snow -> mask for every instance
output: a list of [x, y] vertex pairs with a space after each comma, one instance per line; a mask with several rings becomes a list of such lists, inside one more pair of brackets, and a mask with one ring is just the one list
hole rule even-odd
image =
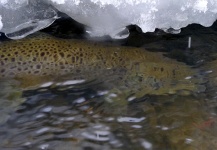
[[87, 33], [89, 33], [93, 36], [99, 36], [108, 35], [113, 36], [124, 30], [127, 25], [136, 24], [145, 32], [151, 32], [158, 28], [166, 30], [170, 28], [179, 29], [193, 23], [197, 23], [206, 26], [210, 26], [217, 19], [217, 0], [0, 0], [0, 14], [4, 25], [1, 31], [7, 33], [15, 33], [30, 26], [35, 29], [30, 32], [17, 34], [12, 37], [19, 38], [43, 28], [51, 24], [57, 17], [56, 9], [67, 14], [77, 21], [87, 26]]

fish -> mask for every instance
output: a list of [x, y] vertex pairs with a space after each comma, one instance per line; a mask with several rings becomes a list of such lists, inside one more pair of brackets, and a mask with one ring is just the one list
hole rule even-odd
[[141, 93], [138, 95], [154, 94], [152, 95], [173, 94], [183, 90], [188, 91], [199, 91], [198, 84], [191, 79], [191, 77], [198, 73], [189, 66], [184, 63], [165, 57], [162, 53], [151, 52], [143, 48], [128, 47], [122, 46], [116, 46], [109, 44], [105, 44], [94, 41], [74, 39], [63, 39], [39, 32], [23, 39], [4, 42], [0, 43], [0, 80], [9, 79], [13, 79], [22, 80], [22, 82], [26, 87], [34, 85], [66, 75], [70, 75], [71, 79], [82, 79], [87, 80], [91, 78], [97, 78], [101, 75], [105, 75], [107, 77], [115, 76], [117, 77], [114, 83], [117, 83], [121, 90], [125, 90], [134, 93]]

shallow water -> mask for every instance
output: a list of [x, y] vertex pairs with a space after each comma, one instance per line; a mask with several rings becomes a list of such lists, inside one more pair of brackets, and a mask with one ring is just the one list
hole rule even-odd
[[[204, 28], [194, 25], [184, 29], [181, 34], [175, 35], [166, 34], [159, 32], [152, 35], [144, 34], [133, 32], [130, 37], [126, 40], [120, 42], [125, 45], [141, 46], [154, 51], [164, 51], [166, 55], [170, 57], [194, 66], [192, 69], [198, 69], [201, 77], [204, 82], [197, 84], [202, 84], [206, 86], [206, 91], [183, 96], [179, 94], [167, 95], [145, 95], [141, 98], [132, 100], [129, 94], [128, 100], [122, 93], [112, 93], [111, 86], [119, 86], [111, 82], [112, 76], [102, 80], [97, 80], [81, 83], [77, 81], [70, 82], [62, 81], [64, 84], [52, 86], [48, 82], [38, 89], [28, 89], [22, 92], [19, 87], [19, 82], [12, 80], [0, 81], [0, 110], [1, 114], [0, 137], [0, 149], [3, 150], [75, 150], [102, 150], [138, 149], [155, 150], [196, 150], [217, 149], [216, 134], [217, 136], [216, 115], [217, 111], [215, 73], [210, 73], [211, 71], [215, 72], [215, 66], [210, 67], [206, 64], [216, 59], [216, 52], [217, 40], [216, 27]], [[189, 35], [192, 39], [191, 48], [187, 48]], [[138, 41], [136, 38], [143, 39], [152, 39], [150, 40]]]

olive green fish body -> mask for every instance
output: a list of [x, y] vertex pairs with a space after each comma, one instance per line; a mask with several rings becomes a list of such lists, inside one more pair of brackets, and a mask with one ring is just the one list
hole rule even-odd
[[[35, 76], [39, 77], [58, 76], [71, 73], [74, 74], [82, 74], [84, 78], [88, 78], [90, 74], [94, 77], [97, 73], [112, 70], [124, 70], [124, 72], [121, 76], [123, 84], [127, 87], [127, 86], [131, 87], [135, 86], [144, 87], [146, 93], [164, 93], [171, 89], [178, 90], [180, 89], [195, 90], [196, 86], [190, 81], [185, 78], [192, 75], [196, 72], [191, 70], [191, 68], [183, 63], [164, 57], [161, 53], [154, 53], [138, 48], [120, 47], [100, 44], [96, 42], [90, 42], [82, 40], [66, 39], [61, 39], [46, 35], [47, 34], [39, 34], [39, 35], [20, 40], [1, 43], [0, 46], [0, 78], [18, 78]], [[85, 76], [87, 72], [91, 73]]]

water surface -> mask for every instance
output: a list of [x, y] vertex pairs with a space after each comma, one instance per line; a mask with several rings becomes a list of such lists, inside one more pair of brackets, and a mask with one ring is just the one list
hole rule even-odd
[[[133, 99], [130, 94], [127, 99], [122, 93], [112, 93], [111, 87], [116, 86], [115, 82], [109, 82], [116, 79], [112, 76], [104, 78], [103, 73], [97, 79], [90, 82], [69, 82], [63, 86], [51, 86], [47, 83], [36, 89], [27, 89], [23, 92], [19, 86], [19, 82], [12, 80], [5, 80], [0, 82], [0, 110], [1, 114], [0, 137], [0, 149], [5, 150], [72, 150], [102, 150], [138, 149], [153, 150], [194, 150], [217, 149], [216, 134], [217, 136], [216, 120], [217, 102], [216, 104], [215, 64], [210, 67], [209, 63], [215, 60], [217, 43], [216, 38], [216, 25], [206, 29], [197, 25], [193, 25], [186, 28], [179, 35], [172, 35], [159, 32], [148, 34], [142, 34], [134, 30], [127, 40], [118, 41], [117, 43], [126, 45], [144, 47], [150, 50], [165, 52], [168, 57], [184, 62], [189, 65], [198, 70], [198, 74], [204, 82], [198, 82], [198, 86], [202, 84], [207, 89], [203, 92], [197, 92], [185, 95], [179, 93], [170, 95], [145, 95], [138, 99]], [[188, 40], [190, 36], [192, 40], [191, 47], [188, 49]], [[66, 83], [69, 79], [68, 77], [66, 81], [61, 82]]]

